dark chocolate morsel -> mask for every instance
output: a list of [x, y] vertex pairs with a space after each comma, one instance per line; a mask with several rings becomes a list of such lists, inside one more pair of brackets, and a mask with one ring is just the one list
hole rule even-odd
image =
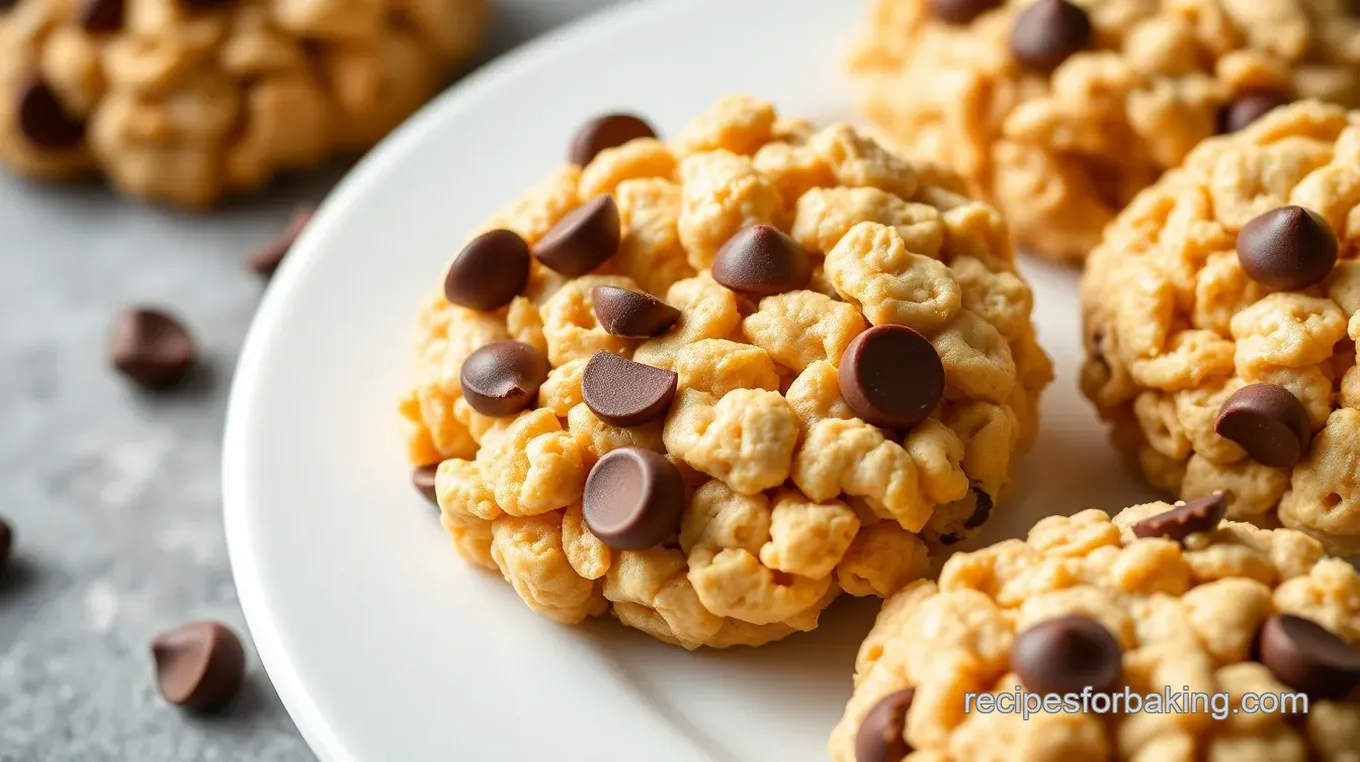
[[662, 455], [651, 450], [635, 447], [626, 447], [608, 452], [597, 462], [588, 475], [583, 496], [583, 517], [592, 533], [610, 547], [620, 550], [641, 550], [662, 544], [678, 530], [686, 502], [684, 481], [677, 467]]
[[510, 230], [498, 229], [481, 234], [466, 245], [450, 265], [445, 281], [445, 297], [449, 302], [475, 310], [492, 311], [509, 304], [527, 285], [530, 271], [530, 254], [528, 244], [517, 234]]
[[606, 114], [590, 121], [578, 131], [571, 144], [569, 159], [572, 163], [582, 166], [589, 164], [599, 153], [607, 149], [617, 147], [635, 139], [656, 137], [657, 133], [641, 118], [628, 114]]
[[587, 363], [582, 375], [581, 386], [583, 401], [598, 418], [611, 425], [625, 427], [638, 426], [664, 415], [671, 403], [676, 392], [678, 376], [675, 372], [649, 366], [602, 350], [595, 353]]
[[207, 711], [221, 707], [234, 696], [242, 684], [245, 672], [245, 653], [239, 638], [222, 623], [213, 621], [197, 621], [157, 635], [151, 642], [151, 650], [156, 670], [157, 685], [160, 693], [170, 703], [195, 711]]
[[511, 340], [501, 340], [483, 346], [471, 354], [461, 366], [460, 379], [464, 399], [476, 412], [493, 417], [509, 417], [527, 408], [536, 401], [539, 388], [546, 379], [551, 368], [548, 360], [540, 350], [528, 344]]

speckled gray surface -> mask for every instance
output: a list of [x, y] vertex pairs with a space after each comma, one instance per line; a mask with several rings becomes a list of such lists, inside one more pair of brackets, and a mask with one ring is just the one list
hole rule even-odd
[[[220, 519], [220, 442], [230, 375], [264, 284], [241, 265], [245, 254], [283, 227], [299, 201], [321, 197], [341, 168], [280, 184], [266, 196], [199, 218], [119, 202], [101, 187], [43, 187], [0, 176], [0, 512], [15, 528], [15, 560], [0, 582], [0, 762], [216, 760], [274, 762], [315, 759], [298, 735], [253, 653], [243, 694], [220, 717], [189, 717], [165, 705], [155, 693], [146, 642], [154, 632], [193, 618], [220, 618], [246, 635], [228, 566]], [[205, 370], [175, 394], [151, 398], [137, 393], [106, 369], [105, 340], [112, 314], [130, 303], [162, 304], [181, 316], [193, 330], [206, 357]], [[611, 0], [501, 0], [482, 60]]]

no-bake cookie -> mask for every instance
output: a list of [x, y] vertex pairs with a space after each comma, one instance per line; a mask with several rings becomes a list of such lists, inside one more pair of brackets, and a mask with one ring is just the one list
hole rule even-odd
[[1360, 106], [1360, 17], [1352, 0], [877, 0], [850, 63], [867, 117], [922, 156], [937, 157], [963, 174], [975, 190], [1004, 213], [1021, 247], [1057, 259], [1082, 259], [1096, 245], [1103, 227], [1143, 188], [1181, 161], [1198, 142], [1217, 133], [1235, 131], [1279, 104], [1307, 97]]
[[1273, 111], [1237, 134], [1208, 140], [1121, 214], [1091, 256], [1082, 286], [1087, 352], [1081, 387], [1112, 425], [1116, 444], [1137, 463], [1152, 484], [1187, 500], [1223, 490], [1229, 497], [1229, 518], [1304, 530], [1341, 556], [1360, 553], [1360, 381], [1355, 340], [1360, 334], [1360, 265], [1355, 250], [1360, 231], [1360, 113], [1311, 101]]
[[486, 0], [108, 0], [0, 0], [0, 164], [26, 176], [57, 180], [102, 173], [121, 193], [185, 207], [205, 207], [228, 195], [257, 189], [278, 173], [316, 165], [330, 156], [369, 148], [441, 87], [451, 65], [468, 56], [482, 29]]
[[532, 609], [569, 624], [609, 611], [625, 624], [686, 648], [763, 643], [815, 627], [821, 612], [842, 590], [856, 596], [890, 594], [925, 573], [930, 549], [950, 545], [981, 527], [1010, 482], [1013, 460], [1035, 432], [1038, 393], [1051, 377], [1050, 362], [1035, 342], [1030, 289], [1015, 271], [1007, 228], [996, 211], [963, 195], [958, 177], [932, 166], [904, 161], [844, 124], [816, 130], [749, 98], [728, 98], [664, 142], [638, 117], [612, 114], [590, 122], [570, 144], [569, 163], [499, 214], [458, 253], [420, 315], [415, 386], [402, 403], [412, 463], [435, 471], [432, 487], [455, 546], [464, 559], [501, 573]]
[[[1319, 543], [1297, 531], [1220, 520], [1226, 507], [1220, 495], [1181, 505], [1155, 503], [1128, 508], [1113, 519], [1099, 510], [1041, 520], [1027, 536], [949, 558], [937, 582], [917, 581], [887, 601], [857, 657], [854, 694], [828, 745], [835, 762], [1354, 762], [1360, 749], [1360, 575], [1343, 560], [1326, 557]], [[1003, 710], [1018, 690], [1034, 698], [1080, 694], [1089, 686], [1092, 698], [1030, 715], [986, 710], [977, 697], [987, 695]], [[1146, 701], [1140, 711], [1111, 711], [1095, 694], [1118, 697], [1126, 692]], [[1260, 711], [1288, 693], [1291, 711]]]

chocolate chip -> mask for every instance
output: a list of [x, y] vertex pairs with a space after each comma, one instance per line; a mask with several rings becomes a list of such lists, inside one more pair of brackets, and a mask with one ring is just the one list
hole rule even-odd
[[882, 699], [864, 716], [856, 737], [855, 750], [855, 762], [899, 762], [914, 749], [903, 738], [907, 715], [914, 698], [914, 687], [889, 694]]
[[1213, 531], [1226, 516], [1227, 502], [1225, 495], [1220, 492], [1186, 502], [1168, 511], [1148, 517], [1135, 523], [1132, 527], [1133, 534], [1141, 538], [1164, 538], [1180, 542], [1193, 533]]
[[812, 267], [808, 255], [800, 244], [777, 228], [767, 225], [755, 225], [741, 230], [730, 238], [718, 251], [712, 265], [712, 277], [720, 284], [735, 291], [758, 296], [778, 294], [802, 288], [810, 281]]
[[640, 550], [655, 546], [667, 540], [678, 530], [685, 507], [685, 486], [679, 470], [661, 454], [644, 448], [626, 447], [608, 452], [597, 462], [588, 475], [583, 496], [583, 516], [592, 533], [610, 547], [620, 550]]
[[648, 338], [664, 334], [680, 317], [680, 311], [648, 293], [610, 286], [597, 286], [592, 289], [591, 295], [595, 314], [602, 328], [612, 335], [634, 338]]
[[490, 311], [505, 306], [524, 289], [528, 281], [530, 269], [530, 254], [528, 244], [517, 234], [510, 230], [498, 229], [481, 234], [465, 246], [450, 266], [445, 279], [445, 297], [449, 302], [475, 310]]
[[60, 102], [54, 90], [40, 78], [33, 77], [22, 86], [18, 95], [17, 118], [19, 128], [28, 141], [39, 148], [50, 150], [63, 150], [73, 148], [83, 140], [85, 132], [84, 121], [70, 116]]
[[0, 13], [8, 11], [17, 5], [18, 0], [0, 0]]
[[599, 195], [566, 215], [553, 226], [534, 248], [534, 255], [541, 263], [555, 271], [569, 277], [577, 277], [589, 273], [616, 253], [621, 239], [621, 223], [618, 207], [610, 195]]
[[1247, 93], [1237, 97], [1221, 108], [1218, 115], [1218, 129], [1220, 134], [1228, 134], [1242, 130], [1273, 109], [1290, 103], [1292, 99], [1277, 93]]
[[863, 420], [876, 426], [897, 429], [909, 428], [927, 417], [942, 397], [945, 384], [944, 368], [936, 350], [925, 337], [907, 326], [883, 325], [870, 328], [853, 339], [841, 357], [839, 371], [839, 385], [842, 396], [854, 412]]
[[181, 381], [197, 360], [196, 344], [186, 328], [175, 318], [165, 312], [148, 308], [131, 308], [120, 313], [116, 318], [111, 333], [109, 347], [110, 361], [114, 368], [143, 388], [154, 390], [168, 387]]
[[597, 417], [609, 424], [624, 427], [636, 426], [653, 420], [664, 414], [669, 407], [676, 391], [678, 377], [676, 373], [635, 362], [624, 357], [602, 350], [596, 352], [587, 363], [582, 375], [581, 390], [584, 402]]
[[569, 154], [569, 161], [580, 166], [587, 165], [601, 152], [607, 149], [617, 147], [635, 139], [656, 137], [657, 133], [641, 118], [628, 114], [618, 113], [603, 115], [589, 122], [578, 131], [572, 142]]
[[495, 417], [507, 417], [527, 408], [535, 401], [539, 388], [546, 378], [550, 369], [549, 361], [537, 348], [521, 342], [505, 340], [490, 343], [473, 352], [464, 362], [461, 368], [460, 379], [464, 398], [474, 410], [484, 415]]
[[417, 491], [433, 504], [438, 505], [435, 484], [435, 479], [439, 464], [435, 464], [414, 468], [412, 474], [412, 482]]
[[232, 0], [182, 0], [185, 7], [192, 11], [202, 11], [229, 4]]
[[1243, 387], [1228, 398], [1219, 410], [1214, 430], [1221, 436], [1238, 444], [1257, 462], [1270, 467], [1283, 468], [1291, 467], [1303, 457], [1308, 447], [1310, 432], [1307, 411], [1295, 396], [1282, 386], [1268, 383], [1258, 383]]
[[974, 509], [972, 513], [963, 525], [965, 529], [977, 529], [986, 523], [994, 507], [994, 503], [991, 497], [982, 487], [981, 482], [974, 480], [970, 482], [970, 491], [974, 501]]
[[1083, 9], [1066, 0], [1037, 0], [1017, 16], [1011, 35], [1011, 48], [1016, 59], [1027, 68], [1044, 73], [1050, 73], [1072, 55], [1087, 47], [1091, 40], [1093, 29], [1089, 16]]
[[1286, 614], [1276, 614], [1267, 619], [1261, 630], [1258, 644], [1260, 659], [1282, 683], [1315, 699], [1343, 701], [1360, 682], [1360, 652], [1333, 633], [1308, 619]]
[[2, 576], [10, 558], [13, 542], [13, 531], [10, 525], [2, 518], [0, 518], [0, 574]]
[[1011, 666], [1029, 691], [1046, 694], [1079, 693], [1088, 686], [1096, 692], [1113, 692], [1122, 680], [1122, 649], [1113, 635], [1100, 623], [1081, 615], [1069, 615], [1042, 622], [1018, 634], [1011, 648]]
[[1338, 258], [1339, 248], [1337, 237], [1325, 220], [1311, 210], [1297, 206], [1284, 206], [1259, 215], [1244, 226], [1237, 237], [1236, 247], [1239, 261], [1244, 271], [1254, 280], [1272, 290], [1283, 291], [1302, 289], [1321, 282], [1329, 275]]
[[302, 231], [315, 214], [314, 205], [306, 205], [295, 212], [287, 227], [270, 241], [249, 256], [246, 263], [250, 270], [267, 278], [273, 275], [291, 248]]
[[931, 0], [930, 8], [936, 17], [950, 24], [962, 25], [970, 23], [984, 12], [1000, 7], [1002, 0]]
[[85, 4], [81, 14], [79, 23], [86, 31], [94, 33], [104, 33], [118, 31], [123, 25], [125, 10], [125, 0], [85, 0]]
[[241, 642], [233, 632], [219, 621], [197, 621], [157, 635], [150, 643], [160, 694], [170, 703], [195, 711], [208, 711], [222, 706], [235, 695], [243, 681], [245, 670], [245, 654]]

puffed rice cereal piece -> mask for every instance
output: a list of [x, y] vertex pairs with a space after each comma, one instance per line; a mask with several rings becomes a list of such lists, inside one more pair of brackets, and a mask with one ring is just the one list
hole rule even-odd
[[[943, 169], [902, 159], [845, 124], [816, 129], [750, 97], [725, 98], [668, 142], [634, 116], [606, 115], [584, 127], [570, 149], [575, 160], [503, 208], [463, 246], [446, 271], [444, 289], [420, 307], [413, 386], [399, 406], [418, 486], [432, 491], [456, 551], [470, 563], [501, 573], [530, 608], [567, 624], [609, 612], [623, 624], [684, 648], [758, 645], [813, 628], [837, 595], [888, 596], [926, 575], [934, 555], [979, 530], [1009, 488], [1014, 460], [1035, 432], [1038, 396], [1053, 374], [1031, 323], [1032, 294], [1015, 268], [1007, 229], [995, 211], [960, 194], [962, 183]], [[893, 378], [936, 381], [882, 387], [870, 379], [883, 369]]]
[[[1221, 490], [1229, 494], [1231, 519], [1299, 529], [1321, 540], [1330, 553], [1346, 556], [1360, 554], [1360, 415], [1354, 342], [1360, 326], [1355, 244], [1360, 229], [1360, 114], [1310, 100], [1278, 109], [1237, 133], [1206, 141], [1119, 214], [1090, 258], [1082, 286], [1087, 352], [1081, 388], [1116, 429], [1117, 438], [1154, 485], [1186, 500]], [[1265, 448], [1273, 430], [1288, 452], [1270, 453]]]
[[0, 163], [21, 175], [56, 181], [101, 174], [122, 194], [183, 207], [208, 208], [227, 196], [257, 190], [277, 174], [318, 165], [333, 156], [367, 150], [442, 87], [449, 69], [469, 56], [480, 37], [487, 13], [487, 0], [375, 0], [359, 3], [319, 0], [211, 3], [176, 0], [93, 0], [77, 3], [48, 0], [17, 0], [0, 4]]
[[[917, 580], [887, 600], [857, 656], [852, 697], [828, 741], [834, 762], [1014, 762], [1224, 760], [1351, 762], [1360, 746], [1360, 572], [1341, 560], [1326, 558], [1318, 541], [1292, 529], [1266, 530], [1222, 519], [1227, 503], [1217, 495], [1189, 504], [1152, 503], [1128, 508], [1113, 518], [1099, 510], [1042, 519], [1027, 536], [948, 558], [936, 582]], [[1213, 697], [1208, 707], [1127, 712], [1121, 700], [1125, 689], [1140, 696], [1201, 692]], [[1030, 716], [1004, 711], [1019, 691], [1041, 700], [1044, 694], [1075, 697], [1069, 711], [1047, 711], [1036, 703]], [[1288, 694], [1286, 711], [1249, 711], [1247, 693], [1268, 699]], [[1082, 706], [1082, 690], [1121, 698], [1120, 708], [1110, 713], [1098, 698]], [[981, 699], [996, 701], [1003, 711], [979, 709]]]
[[1280, 103], [1311, 98], [1360, 107], [1360, 18], [1352, 4], [1338, 0], [874, 0], [848, 64], [864, 115], [914, 155], [940, 160], [964, 176], [975, 193], [995, 204], [1010, 222], [1019, 246], [1053, 259], [1083, 260], [1097, 244], [1104, 227], [1145, 187], [1182, 161], [1203, 138], [1238, 130]]

